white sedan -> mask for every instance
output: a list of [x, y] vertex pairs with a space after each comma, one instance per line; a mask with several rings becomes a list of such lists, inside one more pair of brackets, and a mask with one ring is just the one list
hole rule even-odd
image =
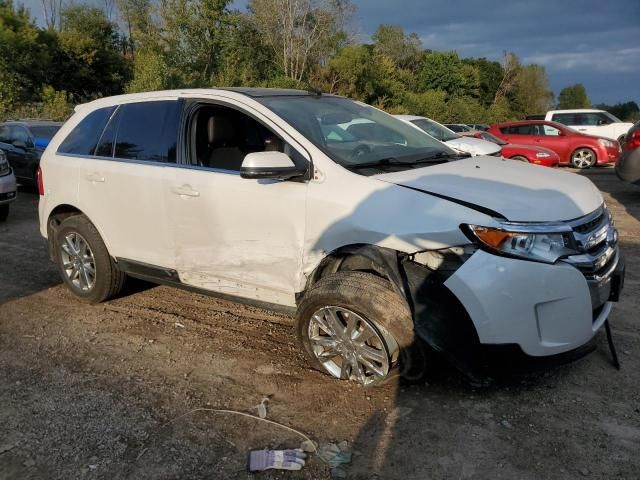
[[501, 147], [492, 142], [470, 137], [462, 136], [433, 120], [422, 116], [404, 115], [395, 115], [395, 117], [419, 129], [440, 141], [445, 143], [450, 147], [458, 151], [468, 153], [473, 156], [485, 155], [496, 156], [501, 156]]

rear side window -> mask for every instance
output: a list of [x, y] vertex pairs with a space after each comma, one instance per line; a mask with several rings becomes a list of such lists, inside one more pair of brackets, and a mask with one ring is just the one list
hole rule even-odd
[[518, 135], [530, 135], [530, 125], [516, 125], [512, 126], [499, 128], [503, 134]]
[[176, 151], [179, 117], [179, 103], [175, 101], [154, 101], [140, 103], [124, 104], [118, 113], [118, 127], [115, 139], [115, 158], [176, 163]]
[[552, 121], [553, 121], [564, 124], [565, 125], [577, 125], [579, 124], [576, 118], [576, 114], [572, 113], [566, 113], [562, 114], [553, 114], [552, 117]]
[[107, 108], [98, 109], [88, 114], [71, 132], [60, 145], [58, 149], [58, 153], [66, 154], [89, 155], [93, 155], [97, 144], [103, 130], [115, 108], [116, 107], [105, 107]]

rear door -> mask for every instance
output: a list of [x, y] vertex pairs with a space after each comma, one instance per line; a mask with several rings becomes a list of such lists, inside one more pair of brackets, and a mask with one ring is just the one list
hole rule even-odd
[[166, 210], [167, 183], [175, 171], [170, 166], [175, 165], [178, 126], [182, 105], [176, 98], [160, 98], [147, 101], [123, 104], [111, 112], [99, 140], [92, 143], [91, 150], [82, 163], [79, 174], [79, 195], [84, 211], [99, 230], [112, 256], [164, 268], [174, 268], [172, 240], [169, 234]]
[[552, 150], [560, 156], [560, 163], [568, 163], [571, 147], [571, 143], [566, 136], [561, 135], [561, 131], [553, 125], [543, 124], [537, 124], [532, 127], [532, 132], [534, 135], [535, 144]]

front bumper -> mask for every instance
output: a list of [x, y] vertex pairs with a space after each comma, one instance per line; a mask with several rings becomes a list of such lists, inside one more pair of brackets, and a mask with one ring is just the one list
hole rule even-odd
[[615, 141], [615, 147], [607, 147], [601, 146], [597, 150], [596, 154], [597, 158], [597, 164], [604, 165], [616, 162], [620, 155], [621, 151], [619, 145]]
[[[479, 250], [468, 260], [445, 282], [445, 286], [454, 294], [466, 309], [474, 324], [481, 344], [517, 344], [527, 354], [533, 356], [553, 355], [576, 349], [589, 341], [608, 318], [612, 305], [611, 296], [614, 274], [613, 270], [607, 278], [593, 284], [574, 266], [561, 262], [552, 265], [498, 256]], [[622, 282], [619, 278], [617, 288], [621, 288]], [[617, 263], [614, 271], [619, 272]]]
[[16, 180], [13, 172], [8, 173], [10, 174], [0, 177], [0, 205], [7, 204], [12, 202], [16, 200], [17, 194], [17, 189]]

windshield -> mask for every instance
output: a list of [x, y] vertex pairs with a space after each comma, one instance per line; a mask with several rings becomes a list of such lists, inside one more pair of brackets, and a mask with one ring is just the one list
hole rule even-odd
[[434, 121], [425, 118], [421, 119], [412, 120], [411, 122], [430, 135], [438, 140], [444, 142], [455, 139], [460, 138], [460, 136], [446, 127]]
[[340, 97], [339, 96], [282, 96], [264, 97], [256, 99], [285, 120], [337, 163], [348, 168], [382, 165], [408, 165], [422, 163], [429, 158], [438, 159], [441, 163], [445, 157], [457, 155], [454, 151], [415, 128], [387, 114], [365, 104]]
[[483, 132], [479, 134], [479, 135], [481, 139], [492, 142], [498, 145], [507, 145], [507, 142], [506, 142], [494, 135], [488, 132]]
[[29, 127], [35, 139], [39, 139], [50, 140], [57, 132], [61, 127], [57, 125], [50, 125], [48, 126], [31, 126]]

